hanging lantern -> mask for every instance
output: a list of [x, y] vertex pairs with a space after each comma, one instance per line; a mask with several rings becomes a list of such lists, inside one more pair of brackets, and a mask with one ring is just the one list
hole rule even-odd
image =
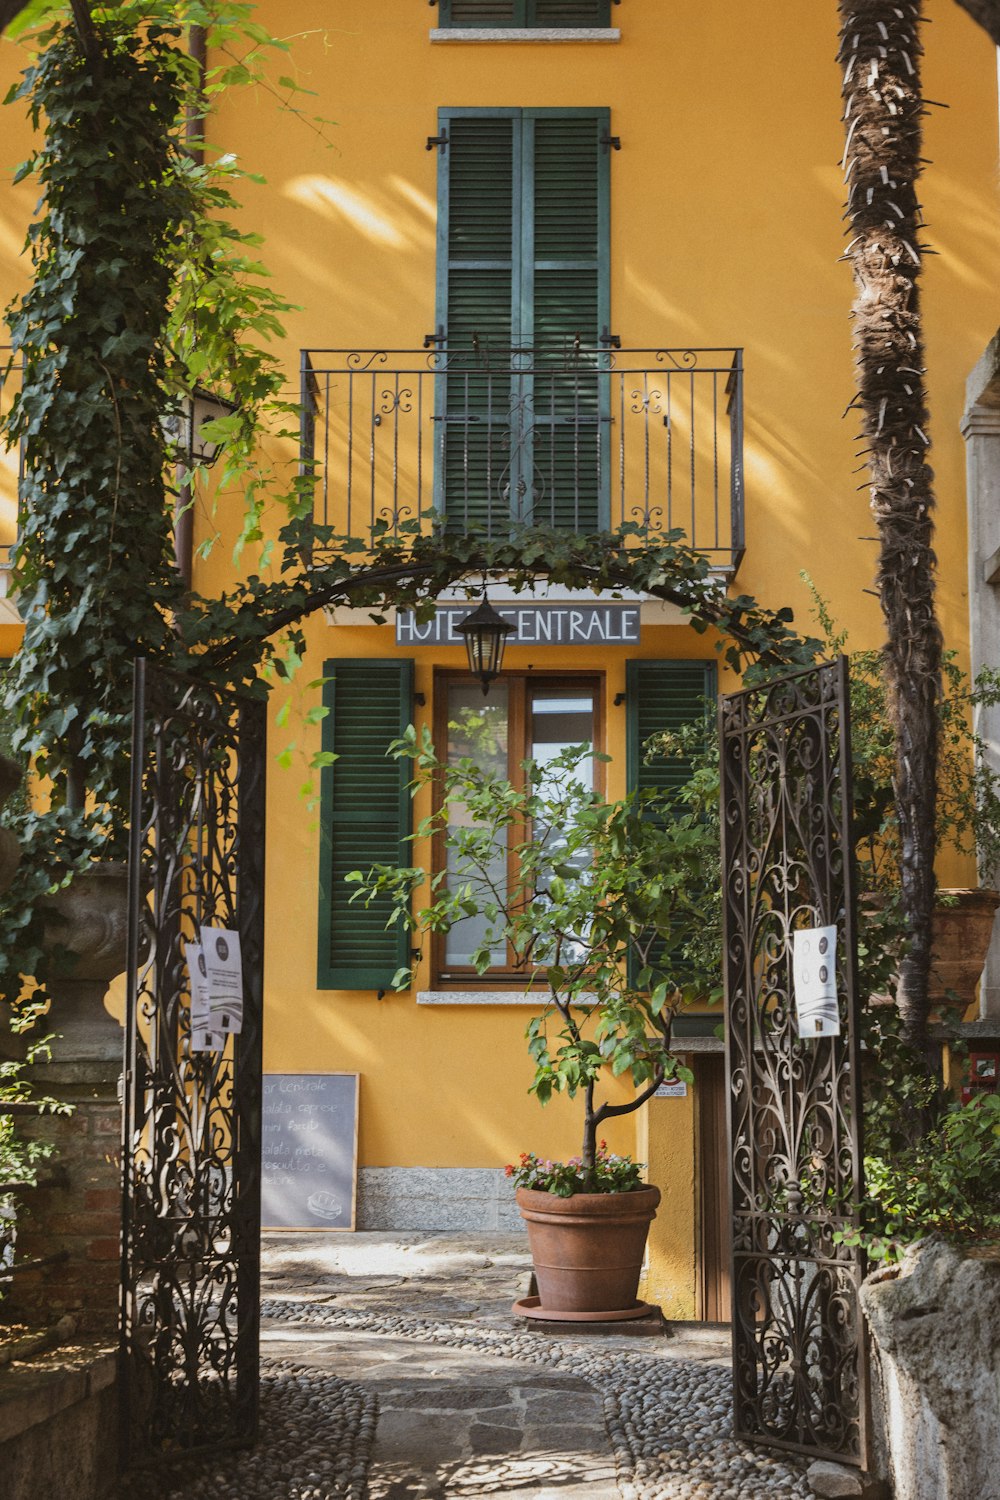
[[482, 599], [477, 608], [453, 628], [465, 638], [470, 671], [481, 681], [484, 696], [488, 694], [489, 685], [500, 674], [507, 637], [515, 632], [515, 628], [503, 619], [489, 602], [484, 587]]
[[164, 431], [178, 461], [190, 467], [197, 465], [208, 467], [214, 464], [224, 445], [220, 439], [207, 439], [202, 430], [206, 424], [232, 414], [237, 408], [236, 403], [196, 385], [190, 394], [185, 394], [179, 399], [176, 411], [161, 419]]

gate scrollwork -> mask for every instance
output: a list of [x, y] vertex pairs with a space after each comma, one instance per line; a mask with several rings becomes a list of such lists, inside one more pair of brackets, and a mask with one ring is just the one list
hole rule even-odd
[[[155, 670], [140, 660], [135, 669], [126, 1064], [124, 1101], [121, 1368], [122, 1455], [124, 1463], [141, 1464], [184, 1451], [249, 1444], [256, 1432], [259, 1358], [259, 1272], [265, 733], [267, 704]], [[190, 982], [185, 949], [205, 924], [239, 932], [243, 966], [243, 1028], [211, 1052], [192, 1046]]]
[[[727, 1038], [733, 1217], [733, 1329], [735, 1429], [744, 1439], [864, 1466], [867, 1443], [866, 1353], [857, 1291], [864, 1271], [862, 1253], [838, 1240], [838, 1231], [854, 1229], [863, 1189], [854, 875], [851, 838], [851, 778], [847, 663], [844, 659], [725, 697], [720, 705]], [[799, 1036], [792, 973], [793, 934], [798, 928], [836, 925], [839, 1034], [806, 1039]]]

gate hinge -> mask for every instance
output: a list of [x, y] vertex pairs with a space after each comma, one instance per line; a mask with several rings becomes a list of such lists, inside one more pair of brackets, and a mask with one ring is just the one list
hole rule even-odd
[[436, 333], [431, 333], [425, 334], [423, 341], [423, 348], [428, 349], [445, 344], [447, 337], [443, 325], [439, 325]]
[[620, 136], [605, 134], [600, 139], [599, 143], [606, 153], [612, 149], [619, 151], [622, 149]]
[[598, 343], [607, 348], [621, 349], [621, 339], [619, 335], [611, 333], [605, 326], [599, 337]]
[[448, 136], [446, 128], [437, 136], [430, 136], [427, 138], [426, 149], [430, 151], [437, 147], [446, 148], [448, 144]]

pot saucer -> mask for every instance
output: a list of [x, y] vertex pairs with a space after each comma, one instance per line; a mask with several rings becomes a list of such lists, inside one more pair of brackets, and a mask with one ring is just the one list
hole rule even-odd
[[639, 1300], [629, 1308], [606, 1311], [560, 1311], [542, 1308], [538, 1296], [529, 1296], [520, 1299], [513, 1304], [512, 1311], [516, 1316], [543, 1321], [572, 1323], [585, 1322], [603, 1323], [627, 1321], [647, 1317], [656, 1310], [648, 1304]]

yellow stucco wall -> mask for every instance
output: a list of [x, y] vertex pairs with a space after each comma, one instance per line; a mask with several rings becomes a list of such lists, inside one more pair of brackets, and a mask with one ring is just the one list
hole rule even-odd
[[686, 1097], [653, 1098], [636, 1113], [636, 1152], [648, 1164], [648, 1180], [660, 1186], [662, 1197], [647, 1240], [647, 1260], [639, 1290], [640, 1298], [660, 1307], [667, 1319], [693, 1319], [696, 1314], [698, 1199], [695, 1086], [689, 1086]]
[[[855, 459], [856, 420], [841, 417], [852, 393], [849, 270], [843, 263], [840, 103], [835, 6], [768, 0], [738, 17], [724, 0], [626, 0], [613, 16], [623, 33], [618, 45], [430, 45], [436, 13], [416, 0], [267, 1], [260, 13], [282, 35], [298, 30], [292, 66], [334, 124], [323, 139], [305, 124], [278, 114], [266, 89], [224, 99], [208, 135], [268, 180], [246, 189], [244, 222], [262, 231], [276, 286], [298, 303], [281, 353], [293, 387], [299, 347], [417, 348], [434, 325], [436, 154], [424, 148], [439, 106], [608, 106], [623, 148], [612, 159], [612, 326], [627, 347], [742, 345], [746, 364], [747, 551], [738, 585], [772, 606], [791, 604], [804, 624], [809, 601], [798, 574], [807, 567], [858, 647], [880, 639], [871, 522]], [[577, 1110], [558, 1100], [542, 1115], [526, 1093], [530, 1070], [522, 1039], [524, 1009], [417, 1008], [412, 995], [335, 994], [316, 990], [318, 814], [300, 792], [305, 756], [319, 745], [319, 731], [293, 716], [290, 726], [272, 729], [272, 751], [297, 742], [291, 771], [272, 766], [268, 814], [265, 1066], [270, 1070], [356, 1070], [362, 1073], [360, 1155], [365, 1165], [494, 1166], [532, 1146], [554, 1156], [578, 1150]], [[964, 657], [967, 640], [964, 455], [958, 431], [965, 377], [998, 324], [997, 104], [994, 50], [951, 0], [928, 0], [926, 95], [951, 105], [927, 120], [923, 195], [932, 247], [924, 282], [933, 452], [938, 494], [939, 607], [946, 638]], [[694, 1101], [662, 1101], [606, 1130], [611, 1144], [647, 1155], [669, 1205], [654, 1227], [650, 1293], [678, 1314], [694, 1305]], [[628, 655], [702, 657], [711, 647], [683, 626], [648, 628], [638, 650], [511, 650], [510, 665], [605, 670], [611, 793], [622, 788], [624, 710], [612, 708]], [[328, 657], [396, 653], [390, 628], [332, 626], [317, 616], [307, 626], [309, 681]], [[16, 250], [35, 194], [23, 183], [0, 202], [0, 279], [5, 294], [24, 283]], [[199, 511], [199, 536], [218, 523], [228, 541], [197, 566], [196, 586], [210, 594], [227, 583], [238, 497], [223, 498], [213, 522]], [[460, 665], [457, 650], [413, 651], [430, 715], [432, 667]], [[24, 155], [23, 133], [7, 112], [3, 165]], [[0, 492], [0, 542], [12, 527], [10, 494]], [[0, 58], [9, 72], [14, 49], [3, 43]]]

